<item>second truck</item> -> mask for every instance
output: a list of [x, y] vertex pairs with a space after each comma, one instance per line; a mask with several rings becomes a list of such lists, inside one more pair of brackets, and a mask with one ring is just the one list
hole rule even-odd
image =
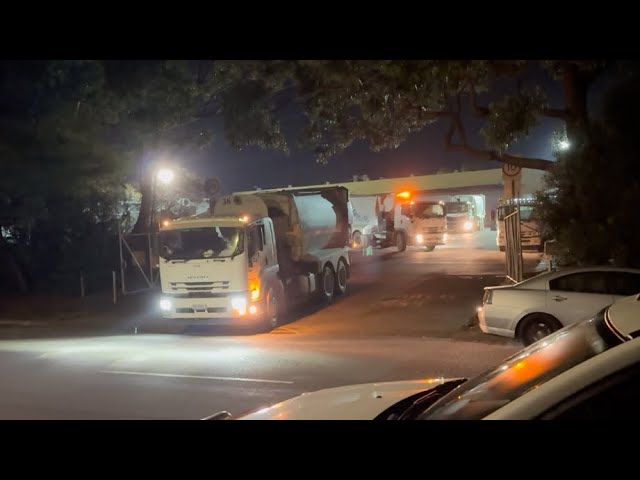
[[429, 251], [435, 250], [436, 245], [445, 245], [447, 234], [447, 227], [445, 215], [445, 208], [443, 202], [429, 199], [421, 195], [414, 195], [408, 191], [402, 191], [393, 196], [387, 196], [382, 202], [382, 208], [380, 212], [378, 233], [373, 236], [378, 246], [383, 248], [393, 246], [400, 252], [406, 250], [407, 246], [414, 246]]

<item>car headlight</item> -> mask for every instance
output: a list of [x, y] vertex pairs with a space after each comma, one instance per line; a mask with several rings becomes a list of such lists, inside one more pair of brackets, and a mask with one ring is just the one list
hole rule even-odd
[[245, 315], [247, 311], [247, 301], [246, 297], [242, 296], [235, 296], [237, 297], [232, 297], [231, 301], [231, 305], [233, 312], [241, 316]]
[[463, 226], [465, 230], [471, 230], [473, 226], [473, 223], [469, 221], [466, 221]]
[[416, 242], [419, 243], [423, 243], [424, 239], [423, 235], [421, 234], [417, 234], [416, 237]]
[[172, 308], [172, 301], [166, 298], [161, 298], [159, 304], [161, 310], [164, 311], [170, 311]]

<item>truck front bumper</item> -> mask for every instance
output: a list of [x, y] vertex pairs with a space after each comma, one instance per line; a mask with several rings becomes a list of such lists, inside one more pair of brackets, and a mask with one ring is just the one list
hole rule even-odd
[[446, 241], [446, 233], [440, 233], [436, 234], [418, 234], [409, 239], [409, 245], [418, 247], [422, 247], [436, 245], [445, 245]]
[[160, 310], [164, 318], [180, 321], [188, 320], [197, 324], [226, 325], [241, 325], [261, 320], [264, 311], [262, 299], [252, 302], [248, 300], [246, 292], [217, 298], [206, 297], [202, 298], [188, 297], [177, 297], [169, 295], [161, 295], [159, 302]]

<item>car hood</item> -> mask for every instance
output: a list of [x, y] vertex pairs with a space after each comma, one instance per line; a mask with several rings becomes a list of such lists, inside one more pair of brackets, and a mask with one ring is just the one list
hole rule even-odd
[[239, 420], [372, 420], [385, 410], [396, 403], [410, 396], [423, 391], [427, 391], [439, 385], [455, 379], [428, 379], [364, 384], [325, 389], [300, 395], [269, 407], [261, 409], [237, 418]]

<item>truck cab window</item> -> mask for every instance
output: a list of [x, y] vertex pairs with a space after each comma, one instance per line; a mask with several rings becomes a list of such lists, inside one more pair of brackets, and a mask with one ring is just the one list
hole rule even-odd
[[254, 257], [258, 252], [263, 250], [263, 243], [264, 234], [261, 226], [253, 226], [248, 229], [247, 233], [248, 243], [248, 251], [250, 259]]
[[412, 205], [408, 204], [403, 204], [401, 207], [401, 214], [403, 215], [411, 218], [414, 214], [414, 209]]

